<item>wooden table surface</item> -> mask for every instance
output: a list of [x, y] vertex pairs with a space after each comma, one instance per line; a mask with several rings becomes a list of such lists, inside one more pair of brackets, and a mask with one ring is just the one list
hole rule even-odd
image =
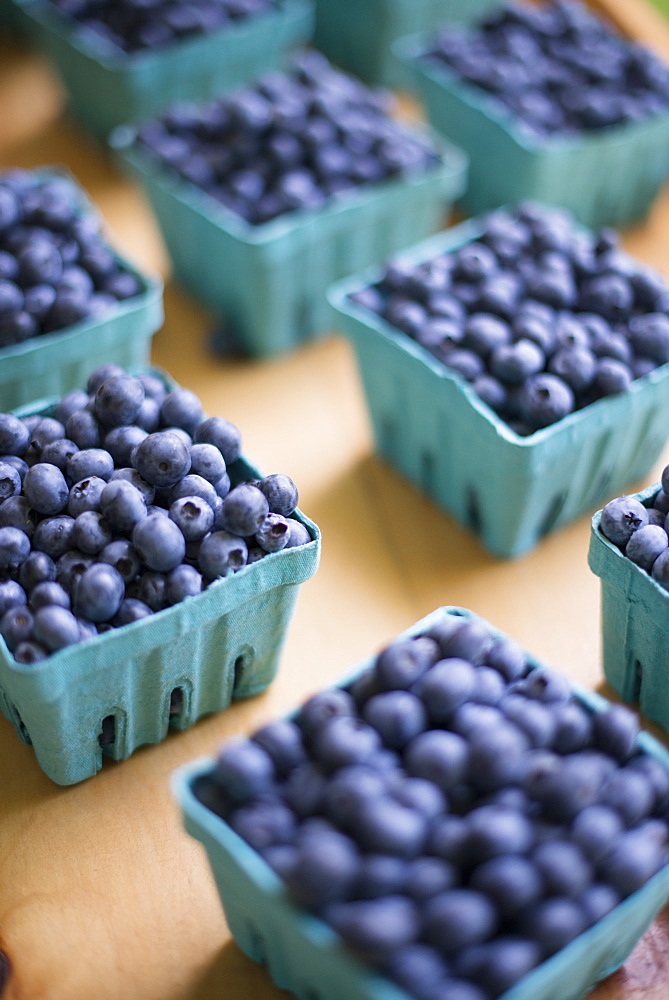
[[[8, 721], [0, 720], [0, 947], [9, 958], [10, 973], [1, 996], [18, 1000], [277, 1000], [288, 995], [274, 988], [264, 969], [246, 959], [230, 938], [203, 850], [184, 831], [168, 786], [176, 766], [213, 751], [223, 739], [249, 730], [292, 708], [300, 699], [336, 678], [418, 618], [444, 603], [472, 608], [584, 686], [604, 690], [599, 659], [599, 583], [586, 566], [590, 516], [546, 539], [533, 553], [515, 561], [500, 561], [485, 553], [478, 542], [373, 455], [370, 430], [352, 353], [344, 339], [333, 335], [281, 359], [264, 362], [220, 360], [208, 352], [212, 318], [169, 280], [168, 260], [156, 226], [140, 191], [121, 176], [104, 151], [64, 114], [64, 97], [47, 64], [28, 48], [4, 37], [0, 42], [0, 167], [66, 163], [102, 210], [116, 245], [140, 266], [159, 271], [166, 279], [166, 322], [154, 339], [153, 360], [202, 397], [206, 410], [239, 423], [247, 452], [262, 469], [290, 474], [300, 487], [302, 509], [323, 528], [323, 556], [318, 574], [302, 588], [277, 679], [262, 696], [238, 704], [118, 764], [107, 762], [98, 776], [75, 787], [59, 788], [40, 771], [31, 749], [19, 741]], [[669, 994], [669, 908], [650, 929], [623, 968], [591, 993], [592, 1000], [665, 1000]], [[667, 186], [644, 224], [625, 234], [625, 247], [669, 276], [669, 190]], [[669, 26], [641, 0], [601, 0], [622, 23], [669, 58]], [[647, 482], [656, 480], [669, 455], [668, 447]]]

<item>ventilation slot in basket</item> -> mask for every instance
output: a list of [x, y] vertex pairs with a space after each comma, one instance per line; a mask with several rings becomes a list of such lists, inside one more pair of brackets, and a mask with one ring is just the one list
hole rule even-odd
[[172, 691], [170, 696], [169, 713], [170, 724], [174, 724], [178, 722], [184, 707], [184, 692], [182, 687], [175, 687]]
[[632, 667], [632, 687], [626, 700], [636, 703], [640, 702], [643, 676], [643, 669], [640, 660], [634, 659]]
[[420, 473], [421, 479], [421, 484], [425, 492], [430, 493], [434, 491], [435, 457], [432, 451], [424, 451], [421, 456], [421, 469]]
[[542, 536], [550, 531], [556, 524], [562, 513], [566, 499], [566, 494], [562, 493], [555, 496], [553, 500], [548, 508], [539, 528], [539, 536]]
[[116, 740], [116, 719], [114, 715], [109, 715], [103, 718], [101, 726], [101, 731], [98, 737], [99, 745], [104, 748], [113, 746]]
[[16, 724], [20, 737], [25, 744], [32, 746], [32, 741], [25, 725], [17, 712], [16, 719]]
[[267, 952], [263, 936], [253, 923], [247, 922], [247, 935], [249, 954], [252, 960], [260, 964], [265, 964], [267, 960]]
[[482, 531], [482, 519], [478, 495], [475, 489], [469, 488], [466, 493], [466, 521], [473, 530], [478, 533]]

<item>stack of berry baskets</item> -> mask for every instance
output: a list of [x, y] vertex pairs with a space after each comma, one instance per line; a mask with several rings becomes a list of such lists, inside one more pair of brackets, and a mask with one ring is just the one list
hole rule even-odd
[[325, 1000], [460, 1000], [576, 1000], [622, 962], [669, 896], [668, 836], [669, 758], [665, 749], [640, 729], [634, 713], [595, 695], [574, 690], [565, 677], [528, 657], [514, 642], [465, 609], [444, 608], [423, 619], [339, 685], [310, 697], [291, 717], [267, 724], [249, 737], [224, 744], [215, 759], [200, 760], [176, 773], [174, 785], [188, 829], [206, 848], [231, 931], [246, 955], [266, 963], [277, 986]]
[[647, 473], [667, 439], [669, 358], [669, 292], [661, 278], [620, 251], [614, 231], [593, 234], [581, 229], [567, 213], [533, 203], [524, 203], [460, 225], [403, 253], [387, 265], [339, 283], [328, 293], [339, 324], [354, 343], [379, 453], [457, 519], [477, 533], [485, 547], [498, 556], [515, 556], [532, 548], [544, 534], [594, 508], [601, 499]]
[[329, 315], [325, 294], [328, 284], [437, 230], [465, 183], [466, 157], [457, 148], [437, 140], [428, 130], [402, 125], [392, 119], [390, 94], [371, 89], [335, 69], [314, 49], [294, 57], [289, 73], [263, 75], [254, 85], [209, 103], [176, 107], [138, 129], [118, 129], [110, 142], [145, 189], [162, 230], [178, 281], [230, 326], [242, 351], [259, 356], [279, 354], [327, 331]]
[[200, 100], [249, 81], [260, 72], [282, 66], [293, 47], [308, 43], [313, 29], [313, 6], [311, 0], [221, 0], [214, 4], [193, 0], [177, 0], [165, 11], [162, 4], [139, 5], [128, 0], [73, 5], [64, 0], [12, 0], [25, 33], [51, 58], [65, 85], [73, 114], [101, 140], [116, 126], [128, 121], [142, 121], [177, 100]]
[[588, 560], [591, 569], [601, 580], [602, 637], [604, 673], [610, 684], [624, 700], [636, 704], [645, 715], [669, 731], [669, 701], [666, 682], [666, 646], [669, 629], [669, 542], [665, 526], [669, 507], [669, 466], [663, 470], [661, 481], [634, 495], [615, 498], [593, 516]]
[[158, 277], [142, 275], [108, 245], [101, 227], [101, 219], [74, 179], [63, 171], [45, 167], [34, 171], [12, 170], [0, 174], [0, 409], [8, 410], [38, 399], [61, 395], [83, 384], [93, 367], [106, 362], [138, 369], [148, 364], [151, 337], [163, 321], [162, 283]]
[[91, 374], [86, 387], [55, 401], [0, 415], [0, 707], [22, 738], [33, 746], [39, 765], [56, 783], [71, 784], [96, 774], [104, 754], [120, 761], [140, 745], [162, 741], [171, 728], [185, 729], [202, 716], [263, 690], [273, 679], [300, 584], [316, 571], [320, 545], [318, 528], [297, 510], [297, 489], [283, 473], [263, 477], [242, 455], [239, 428], [221, 417], [205, 417], [198, 396], [155, 371], [134, 376], [115, 366], [104, 366]]
[[429, 36], [403, 38], [395, 46], [395, 51], [413, 77], [433, 126], [465, 149], [471, 160], [471, 179], [462, 203], [470, 215], [528, 197], [570, 209], [582, 223], [591, 226], [628, 225], [644, 217], [669, 172], [669, 68], [647, 48], [621, 37], [611, 25], [581, 3], [565, 0], [538, 4], [522, 2], [501, 5], [478, 24], [465, 29], [450, 24]]

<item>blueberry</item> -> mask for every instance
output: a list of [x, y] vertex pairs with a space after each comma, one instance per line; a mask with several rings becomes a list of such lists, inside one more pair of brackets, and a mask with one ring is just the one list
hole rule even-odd
[[147, 436], [137, 447], [133, 453], [133, 465], [142, 478], [154, 487], [170, 487], [180, 481], [190, 470], [190, 456], [188, 448], [174, 432], [162, 431]]
[[404, 757], [406, 768], [409, 774], [429, 780], [443, 790], [448, 791], [466, 776], [468, 763], [468, 747], [466, 742], [460, 735], [445, 730], [433, 729], [416, 735], [406, 746]]
[[102, 442], [102, 436], [99, 424], [93, 413], [86, 409], [80, 409], [71, 414], [67, 419], [65, 427], [67, 436], [81, 449], [98, 448]]
[[602, 396], [614, 395], [626, 391], [630, 386], [632, 379], [632, 374], [627, 364], [619, 360], [608, 357], [603, 357], [597, 362], [593, 384], [595, 391]]
[[168, 489], [161, 495], [165, 506], [169, 506], [178, 499], [194, 497], [198, 497], [206, 501], [215, 512], [219, 502], [214, 486], [201, 476], [190, 473], [173, 486]]
[[132, 543], [144, 564], [151, 570], [162, 572], [167, 572], [173, 569], [183, 561], [185, 554], [185, 539], [176, 523], [169, 518], [160, 514], [148, 514], [136, 522], [132, 531]]
[[178, 526], [187, 542], [202, 540], [212, 529], [214, 521], [214, 513], [209, 503], [197, 496], [186, 496], [176, 500], [170, 505], [169, 516]]
[[33, 632], [35, 640], [42, 646], [50, 652], [54, 652], [79, 641], [79, 627], [75, 617], [70, 611], [58, 605], [51, 605], [38, 609], [35, 613], [33, 619]]
[[27, 601], [26, 594], [22, 586], [17, 581], [11, 579], [0, 579], [0, 615], [4, 615], [9, 609], [18, 606], [26, 605]]
[[355, 717], [355, 704], [350, 694], [338, 688], [334, 688], [314, 695], [305, 701], [298, 712], [296, 721], [308, 738], [313, 735], [331, 718], [342, 716]]
[[528, 746], [528, 741], [518, 728], [508, 723], [503, 723], [498, 728], [488, 731], [481, 729], [475, 730], [470, 734], [469, 771], [469, 779], [480, 790], [491, 790], [520, 779], [524, 775], [525, 759], [525, 752]]
[[27, 640], [19, 643], [14, 650], [14, 658], [17, 662], [28, 665], [36, 663], [46, 659], [48, 652], [46, 648], [39, 643], [31, 640]]
[[27, 471], [23, 484], [24, 494], [30, 503], [32, 508], [43, 515], [54, 515], [60, 513], [66, 506], [69, 493], [68, 485], [60, 469], [47, 463], [37, 463]]
[[[262, 853], [269, 847], [290, 842], [294, 836], [296, 821], [294, 813], [278, 800], [267, 798], [244, 805], [234, 810], [229, 821], [233, 830], [254, 848]], [[289, 871], [287, 870], [282, 876], [288, 881]], [[300, 867], [300, 876], [304, 877], [304, 868]]]
[[126, 594], [133, 597], [149, 607], [154, 612], [160, 611], [167, 606], [167, 581], [164, 573], [147, 570], [135, 579]]
[[0, 620], [0, 633], [3, 637], [9, 650], [14, 651], [19, 644], [30, 640], [33, 633], [33, 615], [25, 605], [16, 605], [6, 611]]
[[632, 497], [624, 496], [615, 499], [606, 504], [602, 511], [600, 519], [600, 528], [604, 535], [611, 541], [618, 545], [626, 545], [629, 541], [634, 532], [648, 523], [648, 513], [641, 503]]
[[657, 871], [666, 858], [666, 824], [660, 823], [660, 828], [646, 824], [622, 834], [611, 849], [600, 862], [600, 871], [604, 880], [612, 885], [621, 897], [625, 897], [639, 888]]
[[421, 992], [437, 987], [446, 977], [447, 966], [443, 958], [435, 948], [422, 943], [408, 945], [395, 951], [390, 957], [384, 969], [385, 974], [412, 995], [420, 996]]
[[112, 622], [115, 626], [121, 626], [133, 623], [149, 616], [153, 613], [151, 608], [143, 602], [135, 598], [124, 598], [120, 604], [119, 609]]
[[4, 413], [0, 415], [0, 455], [13, 455], [20, 456], [24, 455], [30, 444], [30, 433], [26, 425], [12, 414]]
[[313, 737], [313, 752], [317, 760], [330, 770], [350, 764], [363, 763], [382, 743], [376, 730], [359, 719], [352, 716], [342, 716], [329, 719], [317, 730]]
[[367, 701], [363, 710], [363, 718], [378, 731], [385, 745], [399, 750], [427, 727], [427, 714], [421, 700], [407, 691], [392, 691], [375, 695]]
[[520, 339], [511, 344], [503, 344], [493, 350], [489, 360], [489, 367], [491, 374], [507, 384], [515, 385], [523, 383], [527, 378], [540, 372], [544, 368], [545, 357], [538, 345], [529, 339]]
[[72, 541], [77, 548], [86, 553], [93, 555], [100, 553], [103, 548], [112, 541], [112, 529], [102, 513], [95, 511], [85, 511], [76, 518], [72, 531]]
[[389, 895], [377, 900], [358, 900], [335, 904], [329, 908], [327, 917], [343, 940], [351, 949], [366, 959], [376, 961], [390, 956], [400, 948], [417, 940], [420, 928], [419, 918], [415, 905], [403, 896]]
[[63, 437], [61, 439], [47, 445], [42, 449], [40, 457], [42, 461], [57, 466], [64, 473], [66, 472], [69, 459], [78, 451], [78, 446], [72, 441]]
[[625, 555], [648, 572], [651, 572], [653, 564], [657, 558], [669, 545], [669, 538], [664, 528], [657, 525], [647, 524], [633, 533], [625, 548]]
[[85, 511], [95, 511], [100, 510], [101, 496], [107, 484], [104, 479], [94, 475], [75, 482], [69, 492], [67, 508], [68, 514], [75, 518]]
[[[290, 539], [290, 527], [287, 519], [278, 514], [270, 512], [265, 519], [256, 532], [255, 537], [257, 543], [262, 550], [269, 553], [279, 551], [286, 547]], [[225, 511], [222, 516], [225, 518]]]
[[545, 888], [547, 894], [568, 897], [578, 896], [586, 889], [592, 880], [593, 874], [592, 869], [577, 846], [569, 841], [556, 839], [538, 845], [532, 856]]
[[18, 471], [11, 465], [4, 462], [0, 462], [0, 505], [9, 498], [21, 493], [22, 481]]
[[183, 388], [178, 388], [166, 394], [163, 399], [160, 406], [160, 419], [165, 426], [177, 426], [192, 434], [202, 422], [203, 418], [202, 404], [197, 396], [190, 390]]
[[72, 483], [76, 483], [86, 478], [95, 477], [108, 481], [114, 469], [114, 462], [112, 456], [103, 448], [82, 448], [70, 457], [66, 466], [66, 473], [68, 480]]
[[233, 801], [238, 802], [248, 801], [256, 795], [271, 789], [274, 777], [274, 769], [271, 759], [265, 750], [256, 743], [244, 739], [228, 743], [217, 756], [212, 774], [213, 779], [222, 786]]
[[147, 506], [153, 503], [155, 496], [155, 488], [145, 481], [136, 469], [132, 468], [122, 468], [120, 469], [115, 469], [111, 476], [109, 481], [113, 482], [117, 480], [125, 480], [129, 482], [139, 490]]
[[119, 479], [106, 483], [100, 494], [100, 509], [111, 529], [116, 532], [132, 532], [135, 526], [147, 516], [146, 503], [141, 493], [130, 481]]
[[544, 894], [544, 884], [536, 865], [528, 858], [513, 854], [502, 854], [494, 857], [477, 866], [471, 874], [469, 883], [473, 889], [480, 891], [491, 898], [501, 914], [506, 917], [510, 916], [539, 899]]
[[631, 319], [629, 325], [629, 334], [632, 345], [636, 353], [649, 358], [659, 364], [663, 364], [669, 361], [669, 317], [662, 313], [652, 313]]
[[101, 562], [88, 567], [79, 578], [74, 589], [74, 610], [77, 615], [94, 622], [110, 622], [118, 611], [125, 592], [124, 581], [120, 574], [112, 565]]
[[250, 484], [243, 484], [231, 490], [223, 501], [223, 523], [227, 531], [240, 536], [249, 536], [255, 534], [262, 528], [269, 512], [268, 500], [258, 488]]
[[540, 373], [529, 378], [519, 389], [518, 402], [520, 414], [530, 427], [537, 429], [548, 426], [568, 415], [574, 408], [574, 399], [573, 392], [563, 380], [554, 375], [546, 373]]
[[254, 732], [252, 739], [257, 743], [268, 753], [272, 760], [278, 776], [285, 778], [291, 770], [306, 761], [306, 756], [299, 727], [293, 722], [288, 720], [278, 720], [266, 724]]
[[45, 581], [36, 585], [30, 592], [30, 606], [35, 611], [50, 605], [57, 605], [70, 610], [71, 606], [71, 601], [69, 596], [65, 590], [59, 584], [54, 581]]
[[475, 670], [469, 661], [457, 658], [448, 658], [437, 663], [421, 678], [416, 687], [417, 692], [425, 704], [430, 718], [434, 723], [441, 724], [447, 721], [458, 707], [468, 700], [474, 690], [476, 683]]
[[298, 491], [292, 479], [284, 474], [275, 474], [265, 477], [254, 484], [265, 496], [268, 502], [270, 512], [288, 518], [295, 510], [298, 504]]
[[521, 925], [527, 936], [537, 941], [545, 955], [551, 955], [564, 947], [585, 929], [586, 921], [581, 907], [577, 901], [556, 897], [544, 900], [530, 906], [523, 912]]
[[498, 917], [495, 908], [487, 896], [472, 889], [455, 889], [437, 895], [426, 902], [425, 909], [425, 936], [427, 941], [448, 954], [454, 953], [465, 947], [483, 942], [489, 939], [497, 929]]
[[226, 471], [226, 464], [219, 450], [214, 445], [203, 443], [197, 443], [192, 445], [190, 449], [191, 463], [191, 473], [200, 476], [213, 485], [220, 481]]
[[24, 589], [29, 592], [39, 583], [56, 580], [56, 566], [53, 558], [45, 552], [33, 549], [19, 569], [19, 582]]
[[564, 347], [554, 353], [549, 362], [548, 370], [553, 374], [559, 377], [576, 393], [581, 392], [591, 385], [597, 372], [597, 363], [594, 355], [585, 347]]
[[193, 437], [194, 443], [204, 443], [211, 444], [219, 449], [227, 465], [232, 464], [241, 454], [241, 434], [236, 426], [223, 418], [219, 417], [212, 417], [201, 422], [195, 430]]
[[189, 597], [201, 593], [203, 586], [202, 576], [194, 567], [186, 564], [181, 564], [167, 574], [165, 591], [167, 603], [171, 605], [178, 603]]
[[240, 569], [246, 564], [248, 549], [245, 541], [241, 538], [224, 531], [213, 531], [203, 538], [199, 552], [198, 563], [200, 570], [205, 578], [212, 580], [225, 576]]
[[639, 731], [638, 719], [631, 710], [622, 705], [609, 704], [606, 709], [595, 713], [593, 717], [593, 727], [595, 744], [599, 749], [622, 763], [628, 760], [636, 750]]
[[497, 316], [484, 313], [470, 315], [464, 329], [463, 347], [473, 351], [482, 358], [486, 358], [505, 345], [509, 344], [511, 340], [511, 330], [507, 323]]
[[621, 769], [608, 777], [601, 791], [601, 802], [615, 809], [628, 827], [637, 824], [651, 813], [654, 803], [654, 791], [648, 779], [640, 772]]
[[147, 435], [147, 431], [135, 425], [128, 426], [117, 426], [111, 429], [106, 435], [103, 442], [104, 448], [111, 456], [116, 467], [126, 467], [130, 465], [132, 452]]

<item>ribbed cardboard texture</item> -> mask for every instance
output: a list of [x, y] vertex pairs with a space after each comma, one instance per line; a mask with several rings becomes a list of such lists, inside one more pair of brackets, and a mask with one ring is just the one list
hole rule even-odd
[[497, 4], [498, 0], [393, 0], [316, 0], [314, 44], [339, 65], [370, 83], [391, 86], [406, 86], [407, 76], [392, 53], [392, 44], [401, 37], [417, 31], [423, 32], [443, 22], [472, 22]]
[[[140, 274], [127, 260], [115, 254], [118, 262], [140, 282], [141, 292], [132, 298], [120, 301], [101, 318], [85, 320], [51, 333], [37, 336], [15, 345], [0, 347], [0, 413], [37, 400], [60, 396], [84, 384], [91, 371], [102, 364], [114, 363], [126, 368], [137, 369], [148, 365], [152, 336], [163, 323], [163, 285], [159, 277]], [[66, 170], [50, 167], [35, 172], [41, 178], [64, 177], [75, 186], [81, 215], [99, 214], [72, 177]]]
[[427, 39], [413, 36], [399, 40], [394, 47], [395, 54], [407, 66], [424, 101], [431, 124], [467, 151], [470, 157], [470, 181], [461, 203], [468, 214], [474, 214], [527, 198], [568, 208], [583, 223], [594, 228], [608, 225], [625, 226], [642, 219], [669, 173], [669, 110], [646, 120], [549, 140], [535, 139], [517, 123], [497, 112], [488, 94], [463, 80], [446, 66], [421, 59], [429, 44]]
[[[465, 526], [476, 532], [489, 552], [502, 557], [517, 556], [529, 550], [548, 532], [595, 508], [600, 500], [645, 475], [659, 455], [669, 433], [669, 364], [632, 383], [628, 391], [592, 404], [527, 437], [521, 437], [483, 403], [463, 377], [451, 371], [414, 340], [348, 298], [350, 294], [381, 280], [382, 270], [374, 269], [336, 284], [327, 295], [337, 314], [335, 324], [353, 341], [372, 423], [377, 452]], [[464, 245], [481, 232], [474, 219], [403, 252], [401, 259], [417, 263]]]
[[147, 119], [175, 101], [204, 99], [222, 91], [247, 82], [259, 74], [283, 65], [291, 48], [309, 42], [313, 28], [313, 0], [281, 0], [279, 9], [208, 35], [192, 36], [163, 49], [126, 54], [107, 44], [92, 32], [77, 31], [71, 19], [66, 19], [59, 10], [45, 0], [13, 0], [30, 37], [53, 60], [68, 93], [72, 112], [87, 127], [102, 139], [120, 123]]
[[[328, 1000], [409, 1000], [409, 995], [392, 982], [372, 973], [341, 948], [334, 931], [317, 918], [289, 901], [278, 875], [226, 823], [197, 800], [193, 792], [193, 781], [210, 770], [214, 759], [200, 759], [174, 773], [173, 788], [181, 806], [186, 830], [204, 844], [230, 929], [239, 947], [254, 961], [265, 963], [275, 983], [306, 1000], [313, 996]], [[620, 966], [669, 897], [669, 866], [665, 866], [644, 886], [617, 906], [612, 912], [504, 993], [500, 1000], [579, 1000], [599, 980]], [[447, 613], [482, 620], [462, 608], [442, 608], [413, 625], [405, 634], [421, 632]], [[640, 734], [640, 748], [669, 767], [669, 753], [647, 733]], [[597, 695], [574, 689], [574, 693], [587, 709], [596, 713], [608, 703]], [[373, 658], [358, 666], [356, 673], [373, 663]], [[348, 683], [355, 674], [346, 677], [341, 683]]]
[[[103, 750], [99, 740], [105, 717], [115, 717], [115, 740], [103, 752], [117, 761], [129, 757], [140, 745], [163, 741], [171, 728], [186, 729], [203, 715], [224, 709], [233, 700], [257, 694], [273, 680], [300, 584], [315, 573], [320, 555], [320, 533], [318, 527], [298, 511], [298, 519], [307, 526], [313, 540], [304, 546], [274, 553], [209, 586], [203, 593], [130, 625], [113, 630], [63, 650], [32, 666], [16, 663], [0, 636], [0, 708], [24, 741], [32, 744], [41, 769], [56, 783], [67, 786], [92, 776], [102, 767]], [[258, 477], [262, 474], [242, 457], [229, 467], [232, 484]], [[182, 705], [177, 715], [170, 715], [170, 701], [175, 688], [181, 691]], [[51, 413], [53, 402], [17, 411], [22, 417], [29, 412]]]
[[291, 213], [259, 226], [252, 226], [191, 184], [161, 169], [133, 144], [134, 130], [122, 128], [113, 133], [110, 141], [134, 177], [143, 185], [157, 218], [178, 280], [198, 299], [230, 325], [239, 344], [249, 354], [261, 357], [282, 353], [326, 331], [331, 314], [326, 300], [327, 285], [356, 269], [364, 267], [437, 229], [451, 203], [464, 188], [467, 158], [457, 148], [437, 142], [442, 155], [439, 164], [421, 175], [361, 188], [317, 210]]
[[[644, 715], [669, 731], [669, 687], [667, 683], [667, 645], [669, 637], [669, 594], [646, 572], [626, 557], [622, 551], [605, 537], [600, 528], [601, 510], [592, 519], [588, 563], [591, 569], [601, 580], [602, 646], [603, 669], [607, 680], [623, 700], [636, 704]], [[662, 485], [657, 483], [634, 496], [648, 507]]]

